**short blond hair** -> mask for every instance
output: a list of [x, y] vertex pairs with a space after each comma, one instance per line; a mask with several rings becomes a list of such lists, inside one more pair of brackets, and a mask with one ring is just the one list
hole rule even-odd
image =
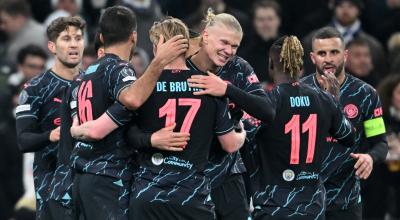
[[218, 24], [220, 24], [225, 25], [225, 26], [234, 30], [242, 35], [243, 33], [242, 28], [240, 24], [236, 18], [230, 14], [225, 13], [221, 13], [216, 15], [212, 9], [213, 8], [209, 8], [207, 11], [207, 13], [206, 17], [204, 21], [205, 23], [205, 28], [217, 25]]
[[149, 32], [150, 41], [154, 44], [158, 44], [160, 36], [161, 35], [163, 35], [165, 41], [166, 41], [173, 37], [177, 35], [183, 35], [185, 39], [189, 39], [189, 31], [186, 25], [179, 19], [168, 16], [162, 20], [154, 23]]

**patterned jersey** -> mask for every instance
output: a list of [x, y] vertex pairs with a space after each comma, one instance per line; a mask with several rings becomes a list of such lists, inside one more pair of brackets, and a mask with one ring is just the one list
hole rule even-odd
[[[251, 94], [262, 96], [265, 96], [265, 93], [261, 86], [253, 69], [247, 61], [235, 55], [226, 65], [219, 69], [220, 70], [214, 74], [218, 75], [222, 79]], [[211, 184], [214, 189], [221, 184], [228, 174], [237, 173], [242, 173], [246, 171], [239, 151], [234, 153], [229, 154], [222, 150], [217, 140], [213, 140], [213, 145], [219, 146], [211, 148], [210, 157], [210, 163], [208, 168], [206, 171], [211, 179]], [[187, 60], [187, 64], [190, 69], [200, 72], [200, 71], [189, 58]], [[246, 123], [245, 130], [248, 131], [255, 131], [256, 128], [250, 123]], [[230, 103], [230, 106], [234, 105], [234, 103]]]
[[[340, 88], [340, 103], [346, 116], [352, 123], [356, 129], [355, 138], [356, 144], [350, 148], [346, 148], [335, 139], [331, 137], [327, 137], [326, 142], [335, 147], [327, 148], [323, 161], [322, 176], [326, 192], [326, 200], [327, 210], [338, 209], [346, 209], [360, 202], [361, 201], [360, 192], [360, 180], [356, 178], [354, 166], [355, 160], [350, 157], [351, 152], [357, 153], [362, 151], [360, 144], [367, 139], [385, 133], [384, 123], [382, 117], [382, 106], [378, 95], [372, 87], [366, 83], [346, 73], [345, 80]], [[302, 81], [316, 88], [319, 88], [315, 73], [302, 79]]]
[[77, 116], [80, 124], [88, 121], [97, 119], [105, 112], [119, 127], [101, 140], [95, 142], [77, 141], [71, 154], [72, 166], [79, 172], [90, 173], [98, 175], [104, 175], [124, 180], [129, 180], [132, 178], [131, 167], [131, 151], [128, 147], [123, 136], [127, 124], [131, 118], [131, 113], [125, 109], [113, 104], [118, 103], [118, 99], [120, 92], [131, 84], [136, 78], [133, 68], [127, 63], [114, 54], [107, 54], [89, 67], [81, 78], [79, 85], [77, 96]]
[[345, 117], [331, 95], [301, 83], [296, 82], [291, 84], [287, 83], [279, 85], [267, 95], [272, 105], [265, 107], [275, 109], [275, 117], [258, 131], [256, 138], [259, 166], [259, 170], [254, 178], [253, 201], [255, 208], [255, 217], [262, 211], [279, 218], [293, 218], [320, 219], [324, 209], [323, 201], [324, 193], [320, 175], [323, 153], [323, 149], [327, 147], [325, 137], [329, 134], [346, 143], [352, 144], [354, 138], [351, 124]]
[[135, 175], [135, 181], [131, 198], [139, 199], [143, 202], [165, 202], [182, 205], [188, 205], [199, 204], [211, 206], [209, 199], [210, 189], [210, 183], [204, 171], [208, 164], [209, 152], [214, 135], [223, 135], [233, 130], [233, 124], [230, 118], [226, 100], [209, 96], [195, 96], [192, 92], [200, 90], [188, 86], [187, 79], [199, 72], [190, 70], [164, 70], [152, 94], [149, 98], [137, 112], [138, 116], [137, 121], [139, 128], [146, 133], [152, 133], [176, 122], [176, 131], [189, 132], [191, 136], [186, 147], [182, 152], [164, 151], [154, 148], [147, 148], [140, 150], [138, 158], [140, 166], [139, 170]]
[[78, 86], [79, 85], [77, 81], [72, 81], [71, 86], [66, 89], [63, 95], [62, 100], [60, 107], [60, 117], [61, 121], [60, 138], [58, 145], [57, 160], [57, 164], [53, 179], [52, 179], [50, 187], [50, 198], [59, 201], [63, 206], [71, 208], [72, 203], [72, 190], [73, 174], [70, 159], [71, 153], [73, 148], [74, 140], [71, 135], [70, 130], [72, 123], [72, 109], [75, 109], [76, 105], [76, 98]]
[[[62, 96], [65, 91], [70, 85], [70, 81], [62, 78], [51, 70], [49, 70], [30, 80], [25, 84], [24, 89], [20, 94], [19, 105], [16, 109], [17, 130], [21, 130], [24, 132], [39, 133], [43, 133], [44, 140], [39, 148], [35, 148], [35, 152], [33, 168], [33, 173], [36, 197], [39, 200], [38, 209], [39, 214], [43, 203], [41, 202], [49, 200], [49, 189], [52, 178], [56, 169], [57, 155], [57, 142], [50, 142], [49, 137], [50, 131], [61, 125], [60, 112], [60, 107], [62, 100]], [[32, 143], [38, 141], [33, 138], [28, 142]]]

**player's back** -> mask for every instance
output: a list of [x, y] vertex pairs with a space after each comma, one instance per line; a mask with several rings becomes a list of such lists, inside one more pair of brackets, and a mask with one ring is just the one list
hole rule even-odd
[[[153, 148], [142, 152], [142, 159], [144, 163], [150, 166], [157, 166], [162, 164], [167, 167], [173, 170], [195, 170], [202, 172], [208, 161], [208, 154], [212, 139], [215, 133], [221, 132], [216, 130], [217, 121], [220, 116], [217, 115], [219, 108], [226, 109], [226, 100], [207, 96], [197, 96], [193, 95], [193, 91], [199, 91], [199, 89], [189, 87], [186, 80], [199, 72], [191, 70], [164, 70], [151, 96], [138, 111], [139, 116], [138, 121], [139, 126], [145, 133], [152, 133], [162, 128], [176, 123], [175, 131], [187, 132], [191, 135], [187, 145], [184, 150], [180, 152], [164, 151]], [[227, 111], [221, 114], [229, 114]], [[229, 126], [226, 130], [232, 129]], [[151, 160], [147, 159], [151, 156]]]
[[340, 112], [332, 97], [321, 90], [315, 89], [303, 84], [297, 82], [292, 84], [282, 84], [272, 91], [271, 96], [276, 106], [276, 115], [274, 120], [263, 129], [258, 136], [259, 141], [264, 142], [266, 147], [259, 148], [260, 152], [262, 166], [264, 170], [263, 175], [267, 184], [272, 184], [288, 186], [294, 186], [315, 185], [319, 180], [319, 175], [321, 164], [323, 148], [326, 147], [326, 137], [333, 131], [338, 138], [343, 138], [351, 132], [351, 127], [346, 120], [341, 120], [343, 117]]
[[313, 88], [301, 83], [281, 84], [268, 94], [276, 114], [272, 121], [261, 128], [256, 137], [259, 166], [259, 170], [256, 175], [253, 194], [255, 208], [254, 217], [265, 215], [263, 213], [282, 218], [291, 217], [295, 219], [321, 219], [324, 208], [323, 202], [324, 192], [320, 177], [323, 149], [328, 146], [325, 139], [330, 133], [338, 139], [349, 143], [354, 142], [351, 124], [344, 117], [332, 96], [319, 89]]
[[[106, 55], [88, 67], [83, 76], [78, 79], [80, 81], [77, 93], [77, 116], [80, 124], [99, 118], [105, 112], [119, 127], [102, 139], [95, 142], [81, 141], [77, 141], [72, 153], [73, 167], [83, 172], [106, 175], [118, 178], [130, 179], [131, 175], [129, 165], [131, 150], [128, 148], [123, 136], [126, 126], [121, 126], [131, 119], [131, 115], [127, 109], [126, 114], [114, 115], [110, 111], [109, 107], [116, 103], [120, 92], [132, 83], [131, 81], [135, 78], [132, 67], [125, 61], [122, 60], [117, 56], [113, 54], [106, 54]], [[121, 170], [127, 171], [129, 172], [121, 172]]]

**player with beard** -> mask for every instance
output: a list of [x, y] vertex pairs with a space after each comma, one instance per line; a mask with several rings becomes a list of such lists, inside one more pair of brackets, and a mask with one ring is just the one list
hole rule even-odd
[[[106, 9], [100, 20], [100, 38], [104, 45], [105, 55], [89, 67], [81, 78], [79, 85], [77, 99], [77, 116], [74, 120], [71, 130], [72, 136], [78, 139], [72, 152], [72, 165], [76, 171], [73, 187], [77, 211], [82, 213], [84, 219], [128, 219], [128, 209], [129, 189], [132, 178], [132, 151], [127, 145], [123, 137], [126, 127], [131, 118], [130, 112], [125, 108], [114, 103], [121, 103], [129, 109], [136, 109], [142, 105], [150, 95], [159, 76], [166, 65], [180, 54], [187, 50], [187, 40], [178, 35], [165, 42], [161, 37], [155, 57], [141, 78], [137, 80], [132, 66], [128, 62], [129, 56], [136, 42], [136, 18], [132, 11], [125, 7], [115, 6]], [[99, 140], [94, 142], [90, 140]]]
[[62, 219], [68, 210], [55, 203], [53, 208], [49, 208], [49, 204], [50, 194], [49, 190], [52, 179], [56, 169], [57, 155], [57, 145], [60, 138], [60, 105], [62, 105], [62, 96], [69, 87], [74, 77], [79, 74], [79, 64], [81, 60], [84, 46], [83, 37], [84, 21], [78, 17], [62, 17], [53, 21], [47, 28], [48, 46], [49, 50], [54, 54], [55, 63], [50, 69], [29, 81], [24, 87], [19, 99], [19, 105], [16, 110], [16, 120], [18, 143], [19, 148], [23, 152], [35, 152], [35, 155], [33, 172], [37, 204], [37, 210], [36, 219], [53, 219], [50, 213], [57, 212], [62, 212], [57, 215], [62, 217], [56, 219]]
[[355, 136], [356, 144], [350, 148], [340, 147], [343, 146], [350, 147], [337, 142], [334, 138], [328, 137], [327, 142], [335, 147], [326, 149], [323, 165], [322, 176], [326, 190], [326, 219], [362, 219], [362, 199], [360, 195], [360, 179], [364, 179], [368, 178], [372, 171], [374, 164], [385, 160], [388, 149], [387, 143], [385, 137], [385, 127], [382, 115], [382, 106], [379, 97], [374, 88], [362, 81], [346, 73], [344, 67], [347, 57], [347, 52], [341, 35], [335, 28], [327, 27], [317, 31], [312, 40], [312, 47], [311, 58], [316, 67], [316, 73], [302, 79], [303, 82], [316, 88], [328, 89], [331, 85], [320, 79], [328, 73], [334, 73], [340, 84], [340, 95], [339, 100], [344, 112], [356, 129], [356, 134]]
[[[269, 54], [270, 59], [269, 70], [277, 86], [265, 98], [247, 94], [234, 86], [223, 81], [210, 72], [208, 76], [193, 76], [189, 81], [191, 86], [205, 89], [194, 93], [198, 95], [210, 94], [216, 96], [227, 96], [240, 107], [247, 112], [262, 121], [264, 125], [257, 133], [255, 141], [257, 145], [256, 157], [259, 169], [253, 181], [253, 203], [255, 207], [253, 214], [253, 219], [324, 219], [324, 189], [320, 176], [323, 151], [326, 146], [325, 137], [330, 134], [337, 138], [341, 143], [351, 146], [354, 142], [354, 135], [352, 126], [342, 113], [337, 103], [331, 95], [319, 89], [313, 88], [298, 81], [303, 62], [303, 49], [297, 37], [291, 36], [285, 36], [272, 43]], [[328, 80], [333, 82], [335, 78], [331, 76]]]

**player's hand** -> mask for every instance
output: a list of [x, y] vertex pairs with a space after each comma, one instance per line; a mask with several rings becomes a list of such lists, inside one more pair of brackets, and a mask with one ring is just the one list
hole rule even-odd
[[50, 132], [49, 139], [52, 142], [56, 142], [60, 140], [60, 126], [58, 126], [58, 127], [54, 129]]
[[161, 150], [174, 151], [183, 151], [185, 148], [190, 138], [190, 133], [174, 132], [173, 130], [177, 124], [173, 124], [173, 125], [161, 129], [151, 135], [151, 144], [152, 146]]
[[350, 156], [358, 161], [356, 163], [354, 166], [356, 172], [355, 174], [362, 179], [367, 179], [371, 173], [373, 168], [373, 161], [372, 157], [368, 154], [357, 154], [351, 153]]
[[161, 65], [163, 67], [164, 67], [179, 56], [186, 52], [189, 46], [188, 42], [189, 41], [182, 36], [184, 35], [177, 35], [168, 40], [168, 41], [164, 42], [164, 38], [161, 34], [160, 37], [159, 41], [157, 45], [157, 50], [154, 59], [158, 61]]
[[193, 87], [203, 89], [203, 90], [195, 92], [192, 93], [195, 95], [204, 95], [206, 94], [214, 96], [224, 96], [226, 92], [227, 86], [227, 82], [225, 82], [219, 77], [207, 70], [208, 76], [202, 75], [193, 75], [188, 79], [188, 83], [190, 87]]
[[334, 73], [330, 72], [328, 72], [323, 75], [321, 75], [321, 79], [319, 81], [318, 79], [320, 86], [321, 84], [322, 88], [334, 96], [337, 101], [339, 101], [340, 91], [340, 84]]

